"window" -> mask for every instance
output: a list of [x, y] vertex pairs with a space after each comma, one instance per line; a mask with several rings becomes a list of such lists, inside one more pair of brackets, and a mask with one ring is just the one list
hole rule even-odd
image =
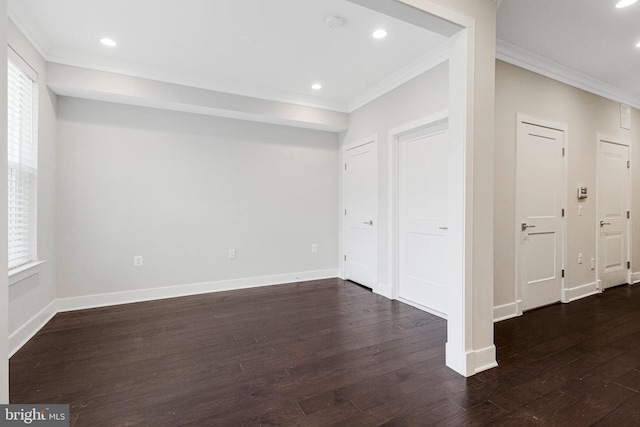
[[8, 255], [8, 266], [9, 270], [37, 261], [37, 141], [35, 129], [35, 103], [34, 88], [37, 74], [9, 48], [8, 75]]

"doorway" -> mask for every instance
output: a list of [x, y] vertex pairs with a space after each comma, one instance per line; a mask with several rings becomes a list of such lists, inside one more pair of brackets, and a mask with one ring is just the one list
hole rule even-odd
[[377, 218], [378, 200], [377, 193], [378, 189], [377, 180], [378, 174], [377, 137], [372, 137], [346, 148], [344, 154], [344, 219], [345, 229], [344, 272], [345, 278], [373, 290], [377, 290], [377, 236], [378, 222]]
[[565, 236], [564, 230], [565, 152], [566, 126], [536, 119], [519, 116], [517, 124], [516, 157], [516, 270], [519, 306], [517, 313], [561, 301], [564, 282], [564, 258]]
[[394, 244], [392, 255], [395, 260], [395, 288], [394, 292], [399, 300], [446, 319], [449, 308], [451, 293], [448, 284], [448, 201], [449, 197], [448, 174], [449, 145], [448, 122], [445, 112], [438, 115], [406, 125], [393, 131], [391, 140], [393, 185], [395, 196], [393, 200], [394, 236], [392, 237]]
[[598, 288], [602, 290], [623, 284], [630, 283], [630, 256], [629, 241], [630, 209], [629, 205], [630, 195], [630, 178], [629, 145], [628, 141], [618, 138], [606, 136], [599, 134], [597, 152], [597, 188], [596, 192], [597, 214], [597, 242]]

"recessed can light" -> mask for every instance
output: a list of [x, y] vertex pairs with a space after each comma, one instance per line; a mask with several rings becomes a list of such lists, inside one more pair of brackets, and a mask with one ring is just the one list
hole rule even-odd
[[316, 83], [311, 86], [311, 88], [314, 90], [318, 90], [322, 89], [322, 85], [318, 83]]
[[103, 38], [99, 40], [102, 44], [108, 47], [116, 47], [117, 45], [117, 44], [113, 39], [107, 38]]
[[373, 33], [373, 37], [377, 39], [381, 39], [386, 37], [387, 35], [387, 31], [383, 29], [378, 29]]
[[624, 8], [630, 6], [638, 1], [636, 0], [621, 0], [616, 4], [616, 8]]

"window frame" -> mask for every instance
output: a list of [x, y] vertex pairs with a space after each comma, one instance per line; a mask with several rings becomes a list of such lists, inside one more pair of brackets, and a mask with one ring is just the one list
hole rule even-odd
[[[36, 274], [38, 269], [34, 268], [38, 266], [44, 262], [39, 260], [38, 253], [38, 216], [37, 212], [38, 208], [37, 198], [38, 194], [38, 74], [10, 45], [8, 51], [7, 70], [10, 66], [10, 62], [22, 72], [24, 76], [31, 80], [31, 141], [31, 157], [30, 177], [28, 202], [27, 233], [28, 233], [29, 249], [27, 256], [22, 258], [19, 263], [9, 264], [9, 259], [7, 260], [9, 269], [10, 284], [14, 284], [15, 280], [28, 274]], [[9, 173], [9, 151], [7, 151], [7, 165]], [[6, 225], [9, 230], [9, 216]], [[6, 109], [9, 114], [9, 101]], [[7, 189], [9, 192], [9, 183], [7, 183]], [[6, 130], [9, 132], [9, 125]], [[9, 139], [7, 148], [9, 149]], [[29, 273], [31, 269], [34, 273]]]

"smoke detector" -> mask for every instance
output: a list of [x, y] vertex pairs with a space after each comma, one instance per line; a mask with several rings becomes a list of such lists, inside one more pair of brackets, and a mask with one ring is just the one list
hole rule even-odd
[[328, 27], [333, 28], [342, 27], [345, 23], [345, 19], [341, 17], [333, 15], [330, 15], [326, 17], [326, 22]]

